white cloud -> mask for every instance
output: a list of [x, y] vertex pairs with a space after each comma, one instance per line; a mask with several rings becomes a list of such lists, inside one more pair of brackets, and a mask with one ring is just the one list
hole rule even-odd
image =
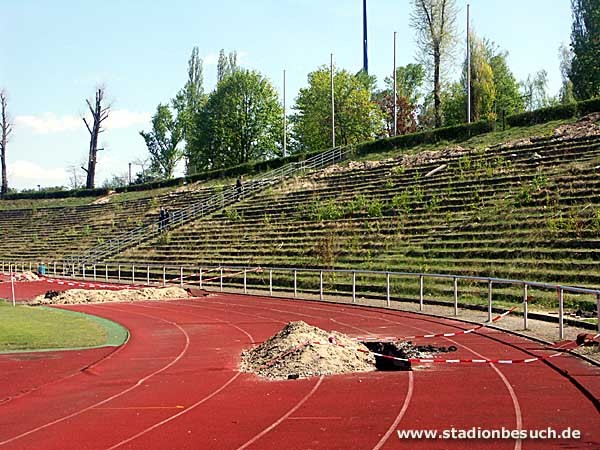
[[36, 188], [38, 184], [43, 187], [49, 187], [65, 185], [68, 180], [68, 176], [64, 168], [52, 168], [42, 167], [34, 162], [23, 160], [18, 160], [7, 164], [7, 174], [10, 187], [19, 189], [30, 188]]
[[75, 130], [84, 126], [84, 125], [80, 117], [72, 116], [58, 116], [52, 113], [45, 113], [38, 116], [31, 115], [19, 116], [15, 118], [15, 126], [29, 128], [35, 133], [40, 134], [57, 133]]
[[106, 129], [123, 129], [128, 128], [142, 124], [147, 124], [150, 122], [152, 115], [148, 112], [136, 112], [123, 109], [121, 110], [111, 110], [108, 117], [105, 122]]
[[[62, 133], [77, 130], [85, 130], [85, 125], [80, 116], [70, 116], [72, 115], [58, 116], [53, 113], [44, 113], [40, 115], [31, 115], [17, 116], [14, 123], [19, 127], [27, 128], [37, 134]], [[106, 129], [123, 129], [148, 123], [151, 119], [151, 114], [147, 112], [136, 112], [123, 109], [110, 110], [109, 116], [103, 124]]]

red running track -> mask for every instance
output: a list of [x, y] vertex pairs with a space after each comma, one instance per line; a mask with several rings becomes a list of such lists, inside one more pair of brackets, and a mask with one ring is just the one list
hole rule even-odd
[[[597, 401], [600, 390], [600, 370], [569, 355], [527, 365], [449, 364], [422, 365], [411, 372], [377, 372], [285, 381], [266, 381], [236, 370], [241, 350], [269, 338], [288, 321], [301, 320], [325, 329], [333, 329], [355, 336], [367, 334], [400, 335], [453, 331], [468, 328], [459, 322], [393, 311], [299, 301], [222, 294], [209, 297], [165, 302], [122, 303], [68, 307], [119, 322], [131, 331], [130, 341], [87, 369], [41, 386], [29, 370], [20, 371], [21, 391], [29, 379], [38, 387], [18, 396], [5, 393], [9, 399], [0, 405], [0, 449], [100, 449], [119, 448], [142, 449], [286, 449], [475, 448], [521, 449], [536, 448], [600, 448], [600, 418]], [[540, 344], [486, 328], [478, 333], [431, 340], [434, 345], [457, 345], [458, 351], [451, 358], [499, 358], [512, 359], [549, 354]], [[473, 428], [490, 429], [561, 430], [569, 428], [582, 431], [581, 440], [401, 440], [395, 431], [413, 429], [469, 429]], [[50, 357], [45, 366], [64, 363]]]

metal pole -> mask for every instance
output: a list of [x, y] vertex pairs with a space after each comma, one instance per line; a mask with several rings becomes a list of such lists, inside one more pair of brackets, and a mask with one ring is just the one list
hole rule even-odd
[[132, 284], [135, 284], [135, 265], [132, 265]]
[[528, 284], [524, 283], [523, 294], [523, 324], [524, 330], [527, 330], [528, 326]]
[[470, 6], [471, 5], [467, 4], [467, 123], [471, 123], [471, 60], [470, 37]]
[[564, 293], [563, 288], [559, 287], [559, 340], [563, 340], [564, 338]]
[[397, 32], [394, 31], [393, 44], [393, 100], [394, 126], [393, 128], [394, 132], [394, 136], [397, 136], [397, 85], [396, 62], [396, 38]]
[[96, 266], [94, 263], [93, 268], [93, 279], [95, 282], [97, 278], [96, 275]]
[[246, 295], [247, 291], [247, 272], [246, 268], [244, 268], [243, 273], [243, 280], [244, 292]]
[[334, 78], [333, 57], [333, 53], [331, 53], [330, 71], [331, 83], [331, 113], [332, 135], [332, 148], [335, 148], [335, 115], [334, 92]]
[[166, 286], [166, 268], [167, 267], [163, 266], [163, 286]]
[[150, 285], [150, 266], [147, 266], [147, 284]]
[[368, 74], [368, 50], [367, 29], [367, 5], [366, 0], [363, 0], [363, 68], [364, 72]]
[[269, 292], [271, 297], [273, 295], [273, 291], [272, 274], [272, 270], [269, 270]]
[[488, 285], [488, 322], [492, 322], [492, 296], [493, 284], [492, 280], [489, 280]]
[[286, 71], [284, 68], [283, 73], [283, 157], [287, 156], [286, 155], [287, 143], [287, 129], [286, 106]]
[[321, 269], [320, 274], [320, 300], [323, 300], [323, 272]]
[[183, 267], [180, 267], [180, 287], [183, 288]]
[[598, 321], [597, 326], [598, 331], [600, 334], [600, 294], [598, 294], [597, 297], [597, 316]]
[[388, 271], [386, 274], [386, 292], [387, 306], [390, 307], [391, 305], [390, 286], [390, 274]]
[[458, 314], [458, 278], [455, 277], [454, 280], [454, 315], [457, 316]]
[[223, 289], [223, 269], [224, 268], [220, 267], [220, 290], [222, 293]]
[[108, 281], [108, 264], [105, 264], [105, 281], [109, 282]]
[[118, 280], [120, 283], [121, 279], [121, 266], [119, 263], [118, 268]]
[[419, 307], [420, 311], [423, 311], [424, 305], [424, 293], [423, 295], [424, 289], [424, 277], [421, 273], [421, 275], [419, 275]]
[[86, 268], [84, 263], [82, 266], [82, 275], [84, 281], [86, 278]]
[[355, 303], [356, 303], [356, 273], [354, 272], [352, 272], [352, 302]]
[[297, 270], [294, 270], [294, 298], [298, 297], [297, 296]]

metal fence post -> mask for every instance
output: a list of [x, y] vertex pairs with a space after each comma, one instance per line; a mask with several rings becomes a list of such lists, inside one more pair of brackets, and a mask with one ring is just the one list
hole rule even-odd
[[273, 272], [271, 268], [269, 271], [269, 292], [270, 296], [273, 296], [273, 277], [272, 279]]
[[559, 293], [559, 340], [563, 340], [564, 338], [564, 291], [562, 287], [558, 287]]
[[135, 265], [132, 265], [132, 284], [135, 284]]
[[202, 289], [203, 287], [203, 278], [202, 267], [200, 267], [199, 270], [199, 288]]
[[424, 278], [423, 274], [419, 274], [419, 307], [420, 311], [423, 311], [424, 307]]
[[84, 263], [82, 266], [82, 277], [84, 281], [86, 278], [86, 267]]
[[243, 270], [243, 289], [245, 295], [247, 292], [247, 270], [245, 267]]
[[456, 277], [454, 277], [454, 293], [453, 291], [454, 297], [454, 315], [457, 316], [458, 316], [458, 278]]
[[297, 296], [297, 271], [298, 270], [294, 269], [294, 298], [298, 297]]
[[528, 326], [528, 284], [524, 282], [523, 293], [523, 324], [524, 330], [527, 330]]
[[150, 285], [150, 267], [148, 264], [147, 269], [147, 285]]
[[163, 286], [166, 286], [166, 268], [167, 267], [163, 266]]
[[598, 318], [597, 329], [600, 334], [600, 294], [598, 294], [597, 297], [597, 320]]
[[118, 268], [118, 280], [120, 283], [121, 279], [121, 266], [119, 263]]
[[323, 300], [323, 272], [324, 271], [320, 270], [320, 300]]
[[96, 266], [94, 263], [93, 268], [93, 280], [95, 281], [97, 280], [96, 271]]
[[220, 270], [220, 291], [223, 292], [223, 267], [221, 267]]
[[488, 322], [491, 322], [493, 313], [492, 310], [492, 298], [493, 284], [492, 280], [489, 280], [488, 283]]
[[389, 307], [391, 306], [390, 289], [390, 274], [388, 271], [386, 274], [386, 292], [387, 306]]
[[108, 281], [108, 264], [105, 264], [105, 281], [109, 282]]
[[56, 262], [54, 262], [53, 267], [53, 273], [56, 278]]
[[352, 272], [352, 302], [355, 303], [356, 303], [356, 273], [354, 272]]
[[183, 267], [180, 266], [180, 287], [183, 288]]

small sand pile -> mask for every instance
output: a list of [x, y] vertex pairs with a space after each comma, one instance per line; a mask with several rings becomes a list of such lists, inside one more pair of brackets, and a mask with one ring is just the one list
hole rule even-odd
[[150, 288], [134, 289], [112, 290], [91, 290], [73, 289], [47, 296], [43, 295], [38, 296], [29, 303], [32, 305], [61, 304], [101, 303], [106, 302], [127, 302], [151, 300], [160, 300], [186, 298], [190, 295], [186, 290], [179, 287], [168, 287], [166, 288]]
[[19, 274], [16, 274], [15, 279], [15, 281], [31, 281], [40, 280], [39, 276], [35, 273], [30, 271], [29, 271], [24, 272]]
[[[278, 333], [257, 347], [243, 352], [240, 369], [245, 372], [250, 372], [266, 378], [275, 379], [303, 378], [315, 376], [356, 372], [366, 372], [375, 370], [375, 358], [372, 354], [357, 351], [358, 348], [368, 351], [366, 347], [345, 335], [334, 331], [330, 332], [309, 325], [302, 321], [289, 323]], [[339, 345], [333, 345], [330, 341], [334, 341]]]

